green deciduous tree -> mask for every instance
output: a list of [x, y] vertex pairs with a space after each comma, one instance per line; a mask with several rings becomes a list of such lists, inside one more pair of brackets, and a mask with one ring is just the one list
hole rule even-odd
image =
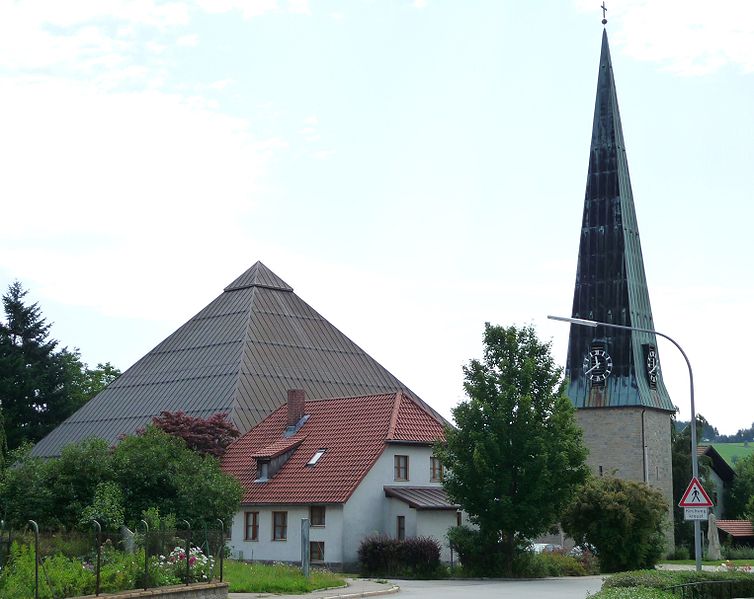
[[472, 360], [464, 369], [465, 380], [464, 387], [469, 399], [452, 410], [457, 427], [446, 429], [446, 444], [435, 449], [447, 469], [444, 484], [449, 496], [467, 511], [491, 551], [499, 553], [505, 573], [512, 574], [516, 550], [554, 525], [577, 487], [587, 476], [586, 453], [580, 429], [575, 422], [573, 407], [565, 395], [561, 369], [556, 366], [550, 354], [550, 345], [539, 341], [532, 327], [499, 327], [487, 323], [484, 334], [484, 356], [482, 360]]
[[609, 572], [653, 567], [662, 556], [665, 548], [664, 519], [667, 512], [667, 504], [661, 492], [641, 483], [610, 477], [593, 477], [588, 480], [575, 496], [573, 501], [563, 513], [561, 524], [565, 532], [574, 539], [577, 544], [590, 546], [598, 557], [602, 571]]
[[219, 517], [228, 522], [236, 511], [241, 497], [241, 486], [235, 479], [221, 472], [218, 460], [189, 450], [183, 440], [148, 426], [142, 435], [127, 437], [113, 449], [103, 440], [91, 439], [65, 447], [60, 457], [47, 460], [31, 457], [29, 445], [10, 453], [14, 465], [0, 472], [0, 517], [13, 526], [23, 527], [28, 519], [35, 519], [44, 529], [69, 528], [84, 524], [94, 514], [99, 514], [107, 520], [104, 524], [116, 525], [123, 521], [132, 526], [142, 518], [142, 512], [154, 507], [163, 514], [186, 518], [195, 526], [205, 522], [213, 526]]
[[736, 475], [733, 481], [726, 506], [728, 517], [745, 519], [754, 516], [754, 514], [749, 513], [747, 506], [754, 497], [754, 454], [740, 458], [735, 465], [735, 471]]
[[[676, 426], [672, 426], [671, 432], [673, 489], [674, 537], [676, 546], [693, 547], [694, 539], [694, 529], [693, 522], [684, 520], [684, 509], [679, 507], [678, 505], [692, 477], [691, 450], [691, 430], [688, 426], [679, 431]], [[710, 497], [714, 496], [714, 486], [711, 481], [711, 460], [706, 456], [699, 456], [698, 460], [699, 474], [700, 481]], [[701, 431], [710, 426], [702, 415], [697, 415], [697, 438], [701, 438]], [[702, 527], [706, 529], [706, 522], [702, 522]]]
[[178, 517], [188, 519], [194, 526], [203, 521], [214, 524], [216, 519], [230, 520], [238, 506], [242, 493], [241, 487], [237, 480], [221, 472], [218, 460], [211, 456], [205, 456], [190, 450], [183, 439], [166, 433], [150, 425], [139, 435], [127, 437], [118, 444], [113, 453], [113, 468], [116, 480], [123, 491], [127, 522], [137, 522], [144, 511], [156, 506], [162, 514], [174, 514]]

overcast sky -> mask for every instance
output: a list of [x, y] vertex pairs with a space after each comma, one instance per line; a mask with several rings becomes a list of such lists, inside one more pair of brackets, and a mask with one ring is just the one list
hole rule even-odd
[[[572, 301], [602, 29], [599, 2], [470, 0], [85, 0], [20, 2], [0, 0], [0, 290], [18, 278], [54, 325], [52, 336], [81, 351], [88, 364], [109, 361], [124, 370], [219, 294], [224, 286], [260, 259], [306, 301], [445, 416], [463, 398], [461, 365], [480, 355], [484, 322], [534, 325], [563, 365], [569, 326], [545, 320], [547, 314], [569, 315]], [[750, 367], [754, 293], [753, 207], [754, 137], [754, 1], [731, 0], [723, 4], [697, 0], [615, 0], [608, 3], [608, 30], [655, 324], [685, 347], [694, 368], [698, 411], [727, 434], [754, 422]], [[660, 359], [672, 398], [688, 419], [688, 375], [678, 350], [660, 339]]]

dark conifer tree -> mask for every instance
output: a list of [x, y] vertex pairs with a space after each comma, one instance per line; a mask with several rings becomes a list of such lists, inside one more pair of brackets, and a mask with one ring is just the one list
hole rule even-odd
[[0, 407], [4, 424], [7, 447], [12, 450], [27, 441], [34, 443], [40, 439], [70, 413], [66, 403], [64, 366], [56, 349], [57, 341], [49, 337], [50, 325], [45, 320], [37, 303], [27, 305], [24, 300], [27, 292], [17, 280], [10, 285], [2, 300], [4, 314], [0, 322]]

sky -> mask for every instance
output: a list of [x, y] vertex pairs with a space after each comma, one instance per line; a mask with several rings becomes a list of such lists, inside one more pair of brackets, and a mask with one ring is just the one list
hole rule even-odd
[[[292, 287], [297, 294], [446, 417], [464, 396], [462, 366], [481, 354], [484, 323], [533, 325], [560, 365], [565, 363], [569, 327], [545, 317], [571, 313], [602, 29], [599, 2], [578, 0], [523, 2], [495, 0], [113, 0], [0, 1], [0, 291], [19, 279], [53, 325], [52, 336], [79, 351], [90, 366], [107, 361], [124, 370], [221, 293], [222, 288], [259, 259]], [[734, 0], [721, 4], [697, 0], [615, 0], [607, 3], [608, 32], [655, 326], [681, 343], [694, 369], [697, 411], [725, 434], [754, 422], [754, 399], [749, 378], [754, 300], [754, 197], [754, 1]], [[662, 372], [681, 419], [689, 417], [689, 377], [682, 356], [669, 342], [658, 340]]]

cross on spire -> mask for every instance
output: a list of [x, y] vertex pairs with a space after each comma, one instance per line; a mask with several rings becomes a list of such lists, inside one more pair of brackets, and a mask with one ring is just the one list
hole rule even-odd
[[606, 8], [604, 0], [603, 1], [601, 7], [603, 14], [602, 24], [604, 25], [607, 23], [606, 14], [607, 8]]

